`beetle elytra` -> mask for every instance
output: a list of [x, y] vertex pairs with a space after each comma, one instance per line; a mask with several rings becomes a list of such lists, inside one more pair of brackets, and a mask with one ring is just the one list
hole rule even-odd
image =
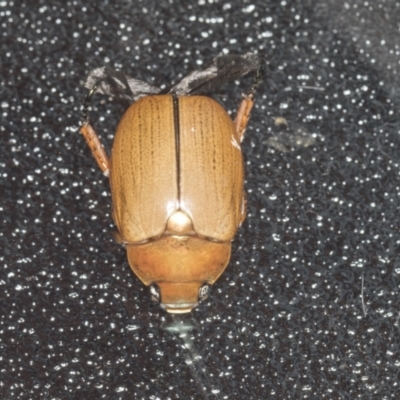
[[[126, 247], [130, 267], [143, 283], [151, 286], [152, 297], [159, 301], [164, 309], [172, 314], [189, 312], [208, 295], [209, 288], [225, 270], [230, 258], [232, 240], [245, 217], [244, 172], [241, 144], [253, 104], [253, 96], [262, 76], [263, 65], [258, 56], [249, 53], [241, 56], [224, 55], [216, 57], [207, 69], [194, 71], [170, 88], [163, 90], [106, 67], [92, 70], [85, 84], [90, 90], [85, 99], [83, 111], [84, 120], [80, 128], [101, 170], [109, 177], [113, 204], [113, 219], [118, 229], [120, 240]], [[88, 119], [89, 100], [96, 91], [133, 102], [120, 120], [115, 135], [111, 157], [107, 155]], [[244, 96], [234, 122], [219, 103], [203, 94], [230, 80], [235, 79], [252, 71], [256, 72], [254, 83], [248, 95]]]

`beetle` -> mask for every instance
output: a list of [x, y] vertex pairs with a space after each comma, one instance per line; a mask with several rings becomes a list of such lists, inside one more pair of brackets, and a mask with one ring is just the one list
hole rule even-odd
[[[129, 264], [132, 270], [146, 286], [150, 286], [152, 296], [168, 313], [187, 313], [208, 296], [209, 288], [225, 270], [230, 258], [232, 241], [246, 214], [244, 187], [244, 164], [240, 145], [248, 122], [255, 92], [263, 77], [264, 63], [256, 54], [249, 53], [242, 55], [219, 55], [206, 69], [193, 71], [174, 85], [163, 90], [106, 67], [94, 69], [89, 75], [85, 83], [89, 91], [83, 102], [83, 121], [80, 128], [101, 170], [109, 177], [113, 204], [113, 219], [118, 230], [119, 241], [125, 245]], [[96, 92], [132, 102], [121, 119], [116, 130], [110, 159], [88, 119], [88, 111], [91, 98]], [[240, 77], [250, 72], [255, 72], [254, 81], [248, 94], [243, 97], [234, 122], [219, 103], [204, 94], [229, 81]]]

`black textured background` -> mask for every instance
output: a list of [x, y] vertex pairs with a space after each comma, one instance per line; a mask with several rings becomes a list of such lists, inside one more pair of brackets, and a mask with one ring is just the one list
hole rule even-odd
[[[5, 1], [0, 1], [1, 34], [0, 237], [0, 398], [8, 399], [399, 399], [400, 275], [398, 210], [400, 203], [399, 165], [400, 3], [395, 1], [262, 1], [217, 0], [179, 1]], [[247, 168], [248, 218], [236, 237], [230, 266], [214, 287], [211, 298], [188, 316], [174, 319], [151, 302], [147, 290], [129, 270], [124, 249], [112, 240], [109, 187], [77, 130], [84, 79], [90, 70], [105, 64], [157, 85], [166, 85], [225, 51], [262, 53], [269, 62], [267, 79], [261, 86], [244, 145]], [[127, 105], [109, 102], [103, 96], [95, 96], [91, 117], [109, 150], [115, 126]], [[247, 78], [220, 89], [217, 98], [233, 112], [252, 80]], [[277, 116], [285, 118], [289, 126], [275, 126]]]

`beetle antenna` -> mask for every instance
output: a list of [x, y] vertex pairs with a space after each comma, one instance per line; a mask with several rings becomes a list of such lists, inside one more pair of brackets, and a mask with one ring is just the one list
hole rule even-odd
[[81, 116], [82, 118], [81, 126], [83, 126], [88, 125], [89, 121], [89, 108], [92, 96], [94, 95], [99, 86], [101, 82], [102, 81], [99, 81], [92, 87], [84, 98], [82, 104]]
[[263, 80], [265, 76], [266, 62], [264, 58], [260, 56], [260, 61], [259, 59], [260, 64], [256, 71], [253, 83], [250, 89], [249, 96], [252, 98]]

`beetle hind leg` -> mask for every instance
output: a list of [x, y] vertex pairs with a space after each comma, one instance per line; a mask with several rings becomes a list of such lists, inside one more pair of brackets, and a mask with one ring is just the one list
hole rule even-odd
[[80, 131], [84, 137], [99, 167], [106, 176], [109, 176], [110, 166], [110, 161], [108, 156], [98, 136], [89, 122], [88, 114], [88, 110], [91, 98], [95, 92], [98, 86], [96, 84], [88, 93], [83, 102], [82, 114], [83, 120], [82, 125], [81, 123]]
[[259, 67], [256, 72], [253, 83], [248, 94], [247, 95], [243, 95], [243, 99], [240, 105], [234, 122], [240, 143], [243, 140], [245, 131], [250, 117], [250, 113], [252, 108], [254, 104], [253, 97], [254, 99], [254, 94], [263, 79], [265, 70], [265, 63], [264, 59], [260, 59], [260, 63]]
[[248, 96], [244, 96], [244, 97], [240, 105], [234, 122], [239, 141], [241, 142], [243, 140], [245, 131], [250, 117], [250, 113], [252, 108], [254, 104], [253, 97], [252, 95]]
[[83, 135], [99, 167], [106, 176], [109, 176], [110, 166], [110, 161], [108, 157], [102, 144], [101, 143], [99, 138], [90, 124], [80, 126], [80, 131]]

